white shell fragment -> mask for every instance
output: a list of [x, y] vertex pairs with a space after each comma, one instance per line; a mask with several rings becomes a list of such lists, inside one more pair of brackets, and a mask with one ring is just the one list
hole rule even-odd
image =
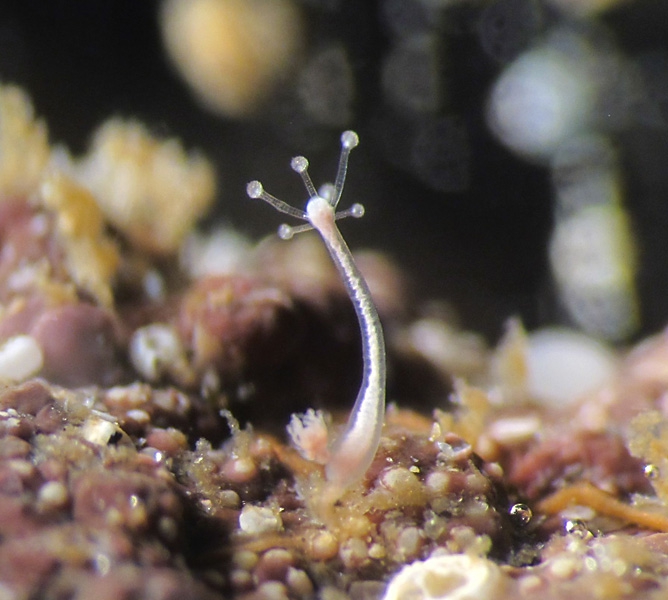
[[434, 556], [424, 561], [419, 561], [406, 566], [390, 581], [383, 600], [476, 600], [497, 597], [503, 583], [503, 575], [498, 565], [485, 558], [463, 554]]
[[44, 360], [42, 349], [38, 343], [33, 337], [26, 335], [17, 335], [7, 340], [0, 348], [0, 379], [12, 382], [21, 382], [38, 373], [42, 368]]
[[121, 439], [126, 435], [116, 422], [110, 420], [92, 413], [83, 423], [80, 430], [81, 437], [91, 443], [100, 446], [105, 446], [117, 439]]

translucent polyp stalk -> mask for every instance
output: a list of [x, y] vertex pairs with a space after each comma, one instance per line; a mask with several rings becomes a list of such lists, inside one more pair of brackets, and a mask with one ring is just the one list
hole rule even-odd
[[311, 198], [307, 210], [310, 222], [321, 235], [345, 285], [355, 310], [360, 325], [364, 368], [362, 381], [356, 400], [345, 429], [332, 446], [330, 459], [325, 468], [327, 481], [344, 491], [347, 486], [362, 478], [368, 469], [378, 448], [384, 420], [385, 406], [386, 354], [382, 327], [367, 284], [357, 266], [349, 249], [334, 222], [335, 216], [331, 205], [321, 197]]

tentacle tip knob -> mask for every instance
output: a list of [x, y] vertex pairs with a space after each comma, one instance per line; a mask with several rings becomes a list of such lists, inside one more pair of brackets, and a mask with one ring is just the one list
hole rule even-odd
[[278, 235], [281, 239], [286, 240], [291, 239], [294, 235], [294, 228], [286, 224], [281, 224], [278, 229]]
[[259, 181], [255, 180], [248, 183], [246, 187], [246, 192], [249, 197], [255, 199], [260, 198], [264, 192], [262, 184]]
[[350, 215], [354, 218], [359, 218], [363, 217], [365, 213], [365, 209], [363, 205], [359, 203], [354, 203], [350, 208]]
[[307, 159], [303, 156], [297, 156], [291, 159], [291, 168], [296, 172], [300, 174], [304, 172], [308, 169], [309, 163]]
[[347, 149], [351, 149], [355, 147], [359, 144], [359, 138], [356, 132], [351, 130], [347, 130], [342, 133], [341, 138], [341, 144], [343, 148]]

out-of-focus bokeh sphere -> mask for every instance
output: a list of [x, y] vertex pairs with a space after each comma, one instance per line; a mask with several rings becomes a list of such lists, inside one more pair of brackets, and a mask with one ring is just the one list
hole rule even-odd
[[213, 111], [229, 117], [244, 117], [254, 112], [278, 82], [290, 72], [302, 46], [302, 24], [301, 13], [291, 0], [167, 0], [163, 6], [161, 22], [164, 44], [173, 63], [201, 102]]

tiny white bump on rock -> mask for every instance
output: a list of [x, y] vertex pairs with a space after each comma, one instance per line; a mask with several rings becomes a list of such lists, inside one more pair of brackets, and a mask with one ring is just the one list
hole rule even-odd
[[127, 411], [125, 416], [136, 423], [142, 425], [147, 425], [150, 421], [150, 415], [146, 411], [139, 409], [132, 409]]
[[44, 506], [52, 508], [56, 508], [65, 505], [68, 500], [68, 492], [66, 487], [63, 483], [56, 481], [49, 481], [40, 487], [38, 494], [38, 502]]
[[361, 538], [349, 538], [339, 547], [339, 556], [344, 566], [348, 569], [357, 569], [367, 562], [368, 558], [368, 548], [366, 543]]
[[277, 581], [268, 581], [261, 584], [257, 589], [258, 597], [268, 600], [288, 600], [288, 595], [286, 586], [282, 583]]
[[288, 570], [286, 577], [286, 582], [289, 590], [299, 597], [305, 597], [312, 596], [313, 592], [313, 585], [307, 573], [303, 570], [290, 567]]
[[257, 535], [279, 531], [281, 531], [283, 527], [282, 519], [278, 513], [270, 508], [250, 505], [246, 505], [241, 511], [239, 518], [239, 527], [245, 533], [251, 535]]
[[581, 568], [581, 558], [572, 556], [561, 556], [551, 561], [549, 567], [550, 573], [558, 579], [566, 580], [574, 578]]

